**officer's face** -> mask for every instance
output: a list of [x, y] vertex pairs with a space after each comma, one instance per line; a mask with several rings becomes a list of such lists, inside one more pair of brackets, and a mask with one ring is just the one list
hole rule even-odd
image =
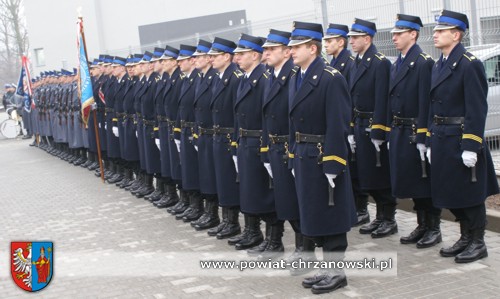
[[182, 72], [188, 73], [192, 71], [194, 64], [194, 58], [187, 58], [189, 59], [184, 59], [180, 61], [179, 62], [179, 66]]
[[214, 69], [221, 70], [226, 63], [226, 59], [224, 58], [226, 55], [226, 54], [219, 54], [217, 55], [212, 55], [210, 56], [212, 65]]
[[415, 31], [404, 31], [406, 32], [393, 33], [392, 40], [395, 46], [398, 51], [404, 51], [409, 49], [412, 45], [414, 41], [416, 35]]
[[255, 60], [256, 53], [252, 51], [245, 51], [247, 52], [243, 52], [237, 53], [235, 54], [236, 60], [236, 62], [242, 70], [247, 71], [249, 71], [253, 65]]
[[433, 35], [434, 45], [436, 48], [441, 49], [446, 48], [451, 46], [455, 43], [459, 41], [460, 35], [461, 34], [457, 31], [459, 30], [445, 29], [447, 30], [435, 30]]
[[368, 46], [369, 44], [369, 37], [366, 35], [362, 35], [364, 36], [351, 36], [350, 41], [351, 46], [354, 52], [359, 53], [363, 53]]
[[329, 38], [324, 40], [324, 46], [325, 50], [328, 55], [336, 55], [342, 50], [341, 39], [339, 38]]
[[274, 67], [281, 65], [284, 61], [290, 57], [290, 49], [289, 47], [281, 46], [278, 46], [274, 47], [268, 47], [265, 49], [264, 56], [266, 56], [266, 60], [268, 65]]
[[160, 60], [155, 61], [153, 62], [153, 66], [154, 72], [161, 72], [162, 70], [162, 65]]
[[291, 48], [291, 56], [292, 54], [293, 63], [301, 67], [309, 65], [308, 64], [316, 54], [316, 47], [311, 45], [306, 44], [302, 44], [293, 46]]
[[133, 71], [133, 66], [128, 66], [127, 65], [126, 70], [129, 76], [134, 76]]
[[104, 66], [103, 67], [103, 72], [106, 76], [107, 75], [111, 74], [112, 70], [111, 66], [110, 65], [106, 65]]
[[207, 55], [203, 55], [201, 56], [197, 56], [195, 59], [195, 67], [200, 70], [202, 70], [206, 68], [210, 63], [210, 57]]

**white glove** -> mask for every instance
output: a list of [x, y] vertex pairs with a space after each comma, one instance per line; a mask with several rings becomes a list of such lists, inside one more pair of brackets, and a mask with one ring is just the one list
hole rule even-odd
[[113, 126], [112, 130], [113, 134], [117, 137], [119, 137], [119, 133], [118, 128], [119, 127]]
[[295, 175], [294, 170], [292, 167], [291, 172], [293, 177], [295, 178]]
[[98, 126], [98, 128], [101, 129], [101, 123], [99, 121]]
[[97, 103], [93, 103], [91, 106], [91, 110], [96, 110], [97, 108]]
[[270, 163], [264, 163], [264, 165], [270, 177], [273, 178], [272, 170], [271, 167]]
[[430, 165], [431, 163], [431, 148], [429, 148], [431, 147], [427, 148], [426, 155]]
[[348, 135], [347, 140], [348, 138], [348, 142], [350, 146], [352, 154], [353, 153], [355, 153], [356, 143], [354, 137], [354, 135]]
[[464, 165], [470, 168], [470, 167], [474, 167], [477, 161], [477, 154], [476, 152], [468, 151], [463, 151], [462, 156], [462, 158]]
[[177, 149], [178, 152], [180, 152], [181, 146], [181, 141], [177, 139], [174, 139]]
[[335, 187], [334, 179], [335, 179], [337, 175], [333, 174], [329, 174], [325, 173], [325, 175], [327, 178], [328, 182], [332, 188], [336, 188]]
[[196, 145], [194, 145], [195, 150], [198, 152], [198, 146]]
[[383, 145], [381, 144], [385, 141], [376, 139], [371, 139], [371, 141], [374, 145], [377, 152], [380, 152], [380, 145]]
[[237, 173], [239, 172], [238, 169], [238, 165], [237, 156], [232, 156], [235, 167], [235, 169]]
[[135, 133], [136, 137], [137, 139], [138, 137], [138, 133], [137, 129]]
[[427, 146], [426, 148], [425, 144], [419, 143], [417, 143], [416, 147], [417, 149], [420, 153], [420, 157], [422, 161], [425, 161], [425, 155], [427, 151]]
[[161, 150], [160, 141], [160, 139], [156, 138], [155, 140], [156, 146], [157, 146], [159, 150]]
[[387, 145], [387, 150], [390, 150], [390, 143], [388, 140]]
[[105, 127], [104, 125], [105, 130], [107, 130], [107, 123], [105, 123]]

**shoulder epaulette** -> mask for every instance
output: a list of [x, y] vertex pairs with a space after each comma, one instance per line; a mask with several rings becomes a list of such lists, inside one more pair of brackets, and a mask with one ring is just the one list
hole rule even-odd
[[330, 66], [328, 66], [323, 70], [329, 73], [333, 76], [334, 76], [340, 72], [336, 69]]
[[292, 68], [293, 75], [292, 73], [292, 77], [295, 76], [298, 71], [300, 67], [298, 66], [294, 66], [293, 70]]
[[267, 79], [272, 75], [270, 73], [267, 69], [266, 72], [263, 73], [263, 76]]
[[374, 56], [378, 58], [380, 60], [384, 60], [386, 59], [385, 55], [379, 52], [380, 53], [375, 54]]
[[201, 77], [201, 73], [200, 72], [197, 74], [200, 79]]
[[353, 60], [354, 62], [355, 58], [354, 56], [353, 58], [352, 54], [350, 57], [349, 55], [349, 59]]
[[243, 74], [240, 70], [236, 70], [232, 73], [238, 78], [241, 78], [239, 77], [243, 76]]
[[470, 61], [472, 61], [477, 59], [472, 53], [468, 52], [467, 52], [462, 55]]
[[179, 76], [182, 80], [183, 79], [186, 77], [183, 73], [180, 73]]
[[424, 58], [424, 60], [431, 59], [432, 57], [428, 54], [423, 52], [419, 54], [421, 55], [420, 56]]

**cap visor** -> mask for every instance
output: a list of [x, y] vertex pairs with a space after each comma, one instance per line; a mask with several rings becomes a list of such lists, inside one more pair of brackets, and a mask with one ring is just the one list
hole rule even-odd
[[232, 52], [235, 53], [239, 53], [253, 51], [253, 49], [243, 48], [238, 47]]
[[167, 55], [163, 55], [158, 59], [163, 60], [175, 59], [172, 57]]
[[351, 31], [346, 35], [351, 36], [362, 36], [367, 35], [369, 34], [365, 32]]
[[[226, 53], [229, 53], [227, 52], [226, 52], [214, 50], [211, 49], [207, 54], [210, 55], [218, 55]], [[231, 54], [230, 52], [229, 54]]]
[[187, 59], [193, 57], [191, 56], [178, 56], [177, 61], [179, 61]]
[[400, 33], [410, 31], [410, 29], [404, 28], [394, 28], [389, 32], [392, 33]]
[[433, 31], [446, 30], [451, 29], [458, 28], [457, 26], [453, 25], [452, 25], [439, 24], [434, 27]]
[[203, 56], [208, 54], [209, 53], [201, 52], [196, 52], [192, 55], [196, 57], [197, 56]]
[[334, 38], [341, 37], [341, 35], [325, 35], [323, 38], [323, 40]]
[[286, 46], [280, 43], [266, 42], [265, 42], [262, 46], [263, 48], [270, 47], [284, 46]]
[[290, 43], [289, 41], [288, 46], [294, 46], [304, 44], [308, 42], [312, 41], [312, 39], [306, 39], [302, 40], [303, 39], [299, 40], [290, 40]]
[[150, 62], [154, 62], [159, 60], [162, 58], [160, 57], [155, 57], [153, 58], [152, 58]]

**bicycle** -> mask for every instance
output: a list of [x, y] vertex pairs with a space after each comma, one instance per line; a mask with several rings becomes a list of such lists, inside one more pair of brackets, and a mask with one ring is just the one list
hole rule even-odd
[[20, 122], [20, 117], [17, 113], [17, 110], [12, 107], [7, 109], [8, 119], [6, 119], [0, 123], [0, 133], [4, 138], [11, 139], [15, 138], [21, 134], [22, 130], [22, 128]]

